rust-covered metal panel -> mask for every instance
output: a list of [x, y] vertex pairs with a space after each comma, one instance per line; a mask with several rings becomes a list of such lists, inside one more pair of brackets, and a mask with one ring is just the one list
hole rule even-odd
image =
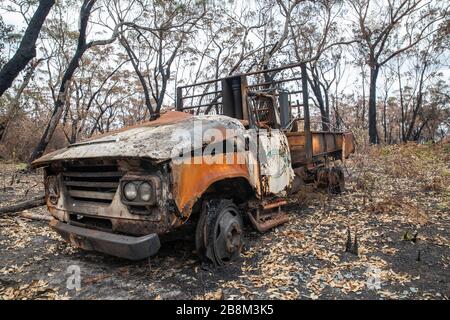
[[188, 217], [195, 203], [212, 184], [221, 180], [240, 177], [250, 181], [248, 167], [246, 163], [238, 160], [238, 155], [234, 152], [227, 160], [227, 155], [223, 154], [223, 161], [211, 161], [211, 156], [195, 157], [191, 158], [191, 161], [177, 164], [173, 164], [172, 168], [173, 176], [173, 195], [178, 208], [184, 217]]
[[342, 148], [343, 150], [342, 155], [343, 159], [347, 159], [349, 156], [351, 154], [355, 152], [355, 142], [354, 138], [353, 133], [349, 132], [343, 134], [343, 141]]
[[[47, 206], [52, 216], [60, 221], [68, 223], [85, 223], [77, 220], [80, 216], [90, 220], [95, 224], [87, 223], [93, 228], [97, 223], [108, 224], [108, 229], [113, 232], [117, 232], [140, 236], [150, 233], [165, 233], [176, 223], [176, 218], [164, 209], [169, 191], [167, 182], [164, 175], [159, 171], [145, 172], [139, 171], [140, 165], [131, 161], [105, 161], [82, 160], [73, 162], [57, 162], [46, 168], [46, 172], [57, 179], [58, 188], [60, 196], [52, 203], [46, 190]], [[121, 194], [120, 181], [126, 181], [130, 179], [144, 179], [148, 181], [158, 181], [154, 185], [156, 203], [150, 203], [145, 207], [137, 207], [140, 203], [136, 204], [135, 208], [145, 210], [144, 214], [135, 214], [134, 209], [121, 200]], [[114, 162], [117, 170], [112, 171]], [[126, 169], [131, 171], [125, 174]], [[94, 172], [93, 168], [99, 170]], [[134, 171], [138, 175], [133, 175]]]
[[[342, 154], [342, 158], [348, 158], [349, 155], [354, 152], [354, 141], [352, 133], [347, 133], [325, 132], [319, 131], [321, 132], [312, 132], [312, 155], [313, 157], [329, 156], [338, 153]], [[291, 153], [292, 162], [295, 166], [308, 164], [305, 148], [306, 142], [305, 132], [292, 132], [290, 133], [286, 133], [288, 140]]]
[[[162, 161], [170, 159], [173, 155], [173, 151], [176, 146], [179, 149], [193, 149], [193, 141], [199, 136], [203, 136], [206, 131], [214, 129], [222, 131], [228, 130], [234, 130], [237, 135], [244, 135], [245, 129], [240, 121], [226, 116], [216, 115], [194, 116], [181, 112], [172, 111], [164, 114], [157, 120], [119, 130], [84, 141], [46, 155], [33, 162], [33, 166], [38, 167], [54, 161], [64, 160], [87, 159], [104, 159], [121, 157], [134, 158], [145, 158], [152, 159], [156, 161]], [[179, 137], [175, 134], [177, 131], [187, 133], [192, 139], [180, 141]]]

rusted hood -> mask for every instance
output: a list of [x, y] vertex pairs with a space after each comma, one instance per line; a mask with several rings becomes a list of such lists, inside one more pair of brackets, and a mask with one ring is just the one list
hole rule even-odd
[[[193, 116], [182, 112], [171, 111], [164, 114], [158, 120], [152, 121], [115, 131], [83, 141], [45, 155], [32, 163], [32, 167], [37, 167], [42, 166], [54, 161], [94, 158], [129, 157], [140, 157], [152, 159], [158, 162], [172, 158], [173, 147], [182, 148], [192, 148], [194, 139], [201, 135], [202, 137], [206, 130], [215, 129], [225, 132], [226, 129], [232, 129], [244, 132], [246, 128], [237, 120], [226, 116], [218, 115]], [[181, 132], [189, 133], [192, 139], [186, 140], [187, 139], [176, 138], [178, 131], [178, 138]]]

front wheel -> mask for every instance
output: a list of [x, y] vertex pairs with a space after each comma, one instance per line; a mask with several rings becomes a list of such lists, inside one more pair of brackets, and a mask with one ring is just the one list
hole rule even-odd
[[196, 235], [196, 249], [201, 259], [209, 261], [216, 265], [222, 265], [239, 257], [242, 247], [243, 222], [237, 206], [230, 200], [216, 199], [205, 201], [197, 226]]

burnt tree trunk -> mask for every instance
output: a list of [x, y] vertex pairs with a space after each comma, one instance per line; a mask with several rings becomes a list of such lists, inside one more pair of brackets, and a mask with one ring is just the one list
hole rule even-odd
[[[312, 78], [308, 77], [308, 81], [312, 90], [317, 101], [317, 107], [319, 108], [321, 116], [322, 128], [323, 131], [329, 131], [330, 129], [329, 103], [330, 102], [324, 100], [324, 96], [322, 93], [320, 79], [319, 81], [318, 76], [313, 66], [312, 67]], [[327, 93], [325, 92], [325, 99], [329, 98], [326, 95]]]
[[137, 63], [138, 59], [129, 44], [125, 37], [121, 37], [120, 40], [121, 45], [123, 46], [132, 64], [134, 70], [139, 80], [144, 93], [145, 103], [146, 107], [150, 114], [150, 118], [153, 119], [155, 111], [154, 112], [153, 107], [151, 101], [149, 90], [144, 76], [140, 70], [139, 71], [139, 67]]
[[330, 123], [329, 114], [325, 105], [325, 101], [324, 101], [322, 93], [319, 86], [314, 85], [310, 86], [312, 87], [314, 94], [316, 97], [321, 116], [322, 128], [323, 131], [328, 131], [330, 130], [329, 125]]
[[58, 124], [64, 109], [66, 98], [66, 90], [69, 85], [73, 75], [79, 65], [79, 62], [85, 50], [86, 49], [81, 48], [81, 50], [77, 50], [64, 74], [59, 90], [58, 98], [56, 100], [51, 118], [38, 144], [34, 150], [29, 160], [30, 163], [41, 156], [45, 150]]
[[399, 93], [401, 112], [401, 117], [400, 121], [401, 121], [399, 130], [401, 134], [399, 138], [401, 139], [399, 140], [405, 142], [406, 133], [405, 131], [406, 111], [407, 111], [405, 107], [403, 97], [403, 93], [401, 77], [400, 69], [400, 65], [398, 65], [398, 79]]
[[[362, 87], [362, 104], [361, 117], [358, 121], [358, 118], [357, 120], [360, 124], [361, 128], [364, 129], [365, 127], [366, 107], [366, 85], [365, 83], [366, 75], [365, 71], [364, 66], [361, 66], [362, 82], [361, 81]], [[359, 103], [358, 105], [357, 118], [359, 117]]]
[[88, 20], [96, 0], [85, 0], [80, 10], [80, 27], [77, 48], [67, 68], [64, 73], [59, 90], [57, 100], [56, 100], [51, 118], [39, 142], [29, 159], [30, 163], [38, 158], [42, 156], [59, 122], [64, 109], [68, 87], [73, 76], [85, 51], [90, 48], [91, 44], [86, 44], [86, 36]]
[[36, 42], [43, 24], [48, 14], [55, 2], [55, 0], [41, 0], [38, 7], [30, 21], [17, 51], [14, 55], [3, 67], [0, 71], [0, 97], [11, 86], [13, 81], [17, 76], [36, 55]]
[[371, 67], [370, 74], [370, 81], [369, 104], [369, 111], [368, 115], [369, 125], [369, 144], [378, 144], [377, 129], [376, 94], [376, 87], [379, 70], [379, 65], [374, 65], [376, 66]]
[[421, 73], [419, 81], [419, 86], [416, 101], [416, 103], [413, 109], [411, 120], [409, 124], [408, 130], [406, 134], [405, 141], [411, 140], [413, 135], [413, 132], [419, 112], [422, 107], [423, 101], [423, 87], [424, 77], [427, 66], [427, 62], [425, 62], [421, 71]]
[[322, 130], [325, 131], [330, 131], [330, 120], [329, 113], [325, 111], [327, 110], [321, 109], [320, 110], [321, 114]]
[[384, 143], [387, 143], [387, 99], [386, 97], [383, 106], [383, 121], [384, 139]]

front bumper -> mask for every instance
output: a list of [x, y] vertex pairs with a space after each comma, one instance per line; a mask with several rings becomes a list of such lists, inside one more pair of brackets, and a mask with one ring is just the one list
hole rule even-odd
[[76, 226], [61, 222], [55, 219], [51, 219], [50, 226], [53, 228], [66, 240], [75, 246], [87, 250], [92, 250], [102, 252], [111, 255], [131, 260], [140, 260], [151, 256], [157, 253], [160, 248], [160, 243], [158, 235], [154, 233], [140, 237], [127, 236], [89, 229]]

